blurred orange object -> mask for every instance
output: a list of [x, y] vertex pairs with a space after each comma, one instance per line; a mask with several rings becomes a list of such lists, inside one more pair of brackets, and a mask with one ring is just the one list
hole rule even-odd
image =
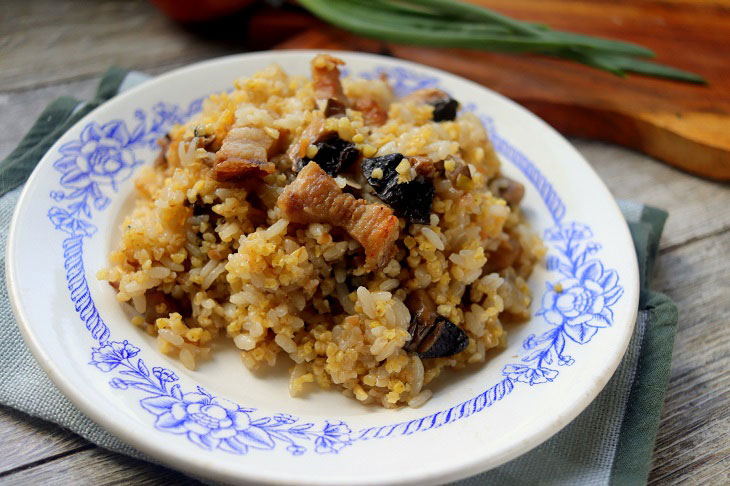
[[209, 20], [226, 14], [234, 12], [253, 3], [256, 0], [152, 0], [150, 1], [166, 14], [175, 20], [182, 22], [189, 22]]

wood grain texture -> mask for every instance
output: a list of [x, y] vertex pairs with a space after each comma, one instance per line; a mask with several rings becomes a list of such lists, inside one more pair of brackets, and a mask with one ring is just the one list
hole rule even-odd
[[210, 52], [210, 45], [191, 35], [166, 18], [145, 2], [115, 2], [109, 1], [89, 2], [74, 0], [61, 2], [47, 1], [7, 1], [3, 3], [3, 13], [0, 17], [0, 28], [3, 38], [0, 48], [0, 90], [7, 91], [52, 84], [66, 80], [97, 75], [113, 64], [137, 67], [153, 66], [170, 59], [186, 59], [190, 61], [204, 57]]
[[659, 261], [657, 285], [678, 304], [679, 319], [672, 365], [672, 372], [654, 453], [654, 466], [651, 478], [653, 484], [673, 483], [690, 478], [697, 484], [705, 482], [712, 484], [711, 478], [728, 474], [730, 465], [730, 343], [730, 267], [725, 261], [724, 255], [730, 254], [730, 230], [712, 237], [697, 241], [664, 253]]
[[83, 0], [36, 0], [30, 1], [0, 0], [0, 92], [28, 89], [97, 75], [112, 65], [141, 69], [168, 67], [248, 50], [264, 49], [310, 26], [312, 19], [300, 12], [267, 8], [246, 9], [220, 21], [186, 25], [176, 23], [166, 17], [146, 1], [99, 0], [91, 2]]
[[93, 485], [97, 486], [110, 485], [160, 486], [165, 485], [188, 486], [199, 486], [203, 483], [167, 468], [97, 448], [89, 450], [85, 450], [58, 460], [51, 460], [33, 467], [17, 471], [13, 474], [0, 477], [0, 481], [5, 485], [52, 485], [64, 486]]
[[[542, 57], [507, 55], [470, 50], [436, 49], [389, 44], [388, 49], [393, 55], [448, 70], [490, 87], [522, 104], [546, 120], [564, 134], [608, 141], [636, 149], [688, 171], [712, 178], [730, 181], [730, 50], [726, 47], [730, 34], [730, 9], [726, 1], [705, 0], [637, 1], [591, 0], [471, 0], [517, 18], [541, 22], [560, 29], [636, 42], [653, 49], [658, 53], [657, 61], [701, 74], [710, 82], [707, 87], [637, 76], [624, 79], [567, 61]], [[314, 46], [338, 49], [367, 49], [360, 38], [333, 28], [317, 26], [299, 37], [291, 39], [283, 46]]]
[[[670, 382], [656, 446], [650, 482], [657, 485], [691, 483], [730, 484], [730, 395], [730, 299], [728, 254], [730, 250], [730, 192], [727, 185], [698, 179], [623, 148], [583, 139], [572, 140], [617, 197], [635, 200], [665, 208], [670, 212], [658, 265], [657, 289], [666, 292], [679, 303], [680, 317]], [[7, 154], [49, 101], [62, 94], [86, 98], [93, 93], [99, 76], [113, 62], [160, 73], [194, 59], [214, 57], [242, 49], [244, 42], [211, 34], [211, 24], [193, 32], [166, 21], [143, 0], [122, 2], [102, 0], [96, 2], [37, 0], [30, 2], [0, 1], [0, 140], [0, 159]], [[58, 427], [0, 407], [0, 482], [4, 484], [200, 484], [173, 471], [94, 448], [86, 441]], [[558, 61], [519, 60], [513, 66], [509, 56], [494, 56], [499, 69], [522, 69], [522, 77], [535, 75], [525, 67], [536, 63], [537, 74], [563, 65]], [[277, 28], [295, 32], [303, 27], [297, 16], [279, 19], [269, 16], [267, 21], [257, 23], [257, 37]], [[385, 48], [381, 43], [360, 39], [353, 43], [359, 49], [376, 52]], [[494, 6], [506, 8], [539, 2], [495, 0]], [[687, 5], [685, 0], [656, 2], [645, 1], [640, 4], [675, 5], [679, 11]], [[631, 9], [636, 2], [615, 2], [616, 8]], [[91, 18], [101, 27], [80, 30]], [[562, 3], [577, 9], [583, 8], [579, 2], [571, 0]], [[546, 1], [543, 15], [555, 15]], [[723, 8], [730, 8], [730, 1], [713, 2]], [[100, 56], [87, 50], [100, 49], [108, 57]], [[137, 38], [128, 40], [130, 24]], [[18, 18], [15, 27], [7, 12]], [[106, 12], [115, 13], [107, 18], [100, 15]], [[578, 24], [568, 27], [579, 30]]]
[[0, 477], [9, 472], [30, 463], [41, 461], [47, 458], [70, 453], [90, 446], [88, 442], [75, 434], [58, 426], [30, 416], [26, 414], [0, 405], [0, 435], [2, 439], [0, 449]]
[[660, 163], [637, 152], [629, 151], [619, 146], [582, 139], [571, 139], [571, 141], [591, 164], [611, 190], [616, 198], [633, 200], [669, 210], [670, 214], [660, 246], [666, 249], [677, 247], [685, 243], [730, 229], [730, 191], [727, 184], [689, 176], [673, 168]]

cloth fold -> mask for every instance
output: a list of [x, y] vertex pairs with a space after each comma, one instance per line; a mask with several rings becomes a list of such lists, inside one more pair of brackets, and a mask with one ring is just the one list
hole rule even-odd
[[[619, 203], [629, 225], [639, 261], [641, 284], [640, 306], [635, 331], [626, 354], [615, 374], [593, 403], [562, 431], [532, 451], [498, 468], [453, 484], [464, 486], [488, 484], [528, 485], [533, 484], [620, 485], [645, 483], [649, 472], [651, 457], [668, 380], [677, 318], [676, 305], [665, 296], [649, 289], [660, 237], [668, 213], [658, 209], [623, 201]], [[101, 447], [142, 459], [140, 453], [102, 429], [76, 409], [52, 383], [29, 352], [16, 325], [10, 305], [3, 272], [0, 276], [0, 403], [67, 428]], [[147, 79], [147, 75], [113, 67], [103, 76], [94, 99], [86, 102], [67, 97], [59, 98], [48, 106], [14, 151], [0, 163], [0, 265], [4, 270], [8, 228], [22, 185], [43, 155], [59, 137], [83, 116], [119, 92]]]

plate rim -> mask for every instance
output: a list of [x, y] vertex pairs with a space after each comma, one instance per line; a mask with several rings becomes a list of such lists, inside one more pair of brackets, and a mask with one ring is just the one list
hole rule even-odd
[[[17, 253], [16, 242], [18, 222], [29, 193], [42, 169], [39, 162], [23, 188], [13, 213], [8, 234], [5, 269], [9, 299], [18, 325], [25, 341], [35, 358], [60, 391], [89, 418], [104, 429], [139, 450], [175, 468], [191, 473], [233, 482], [248, 481], [264, 482], [268, 484], [290, 484], [293, 480], [303, 484], [339, 484], [345, 479], [334, 476], [302, 478], [292, 474], [283, 474], [279, 471], [249, 469], [213, 470], [202, 461], [198, 464], [178, 451], [162, 447], [153, 439], [146, 440], [143, 429], [125, 428], [118, 422], [99, 412], [99, 405], [91, 399], [85, 399], [81, 389], [60, 370], [43, 347], [22, 307], [20, 293], [16, 283], [16, 271], [11, 258]], [[622, 276], [625, 291], [624, 298], [628, 300], [631, 318], [621, 339], [621, 352], [616, 352], [613, 359], [605, 365], [590, 387], [572, 401], [562, 414], [554, 417], [528, 440], [521, 441], [497, 455], [488, 457], [483, 455], [472, 460], [450, 462], [451, 467], [441, 467], [436, 475], [425, 473], [408, 474], [397, 478], [387, 474], [380, 476], [368, 476], [367, 482], [360, 482], [347, 478], [349, 484], [413, 484], [445, 479], [454, 480], [470, 476], [496, 467], [535, 448], [560, 431], [588, 406], [606, 385], [623, 358], [633, 333], [638, 308], [639, 288], [639, 273], [635, 252], [631, 250], [626, 275]], [[293, 49], [276, 51], [264, 51], [223, 56], [182, 66], [152, 78], [110, 100], [132, 99], [137, 92], [148, 89], [148, 85], [166, 81], [187, 71], [222, 62], [242, 62], [253, 57], [271, 57], [275, 63], [277, 54], [307, 56], [322, 53], [362, 58], [369, 61], [386, 61], [395, 65], [414, 68], [441, 76], [454, 78], [498, 97], [539, 124], [541, 129], [547, 129], [563, 143], [594, 177], [594, 182], [602, 186], [612, 203], [611, 211], [621, 216], [620, 210], [610, 191], [592, 167], [567, 139], [541, 119], [522, 106], [485, 86], [446, 71], [410, 61], [368, 53], [319, 49]], [[52, 145], [41, 160], [58, 150], [64, 134], [94, 119], [100, 111], [107, 109], [107, 102], [93, 110], [78, 121]], [[624, 234], [618, 238], [632, 241], [626, 220], [621, 217]]]

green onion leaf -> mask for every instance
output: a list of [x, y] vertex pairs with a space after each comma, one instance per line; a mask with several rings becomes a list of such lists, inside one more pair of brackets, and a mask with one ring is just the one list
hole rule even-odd
[[705, 79], [695, 74], [640, 59], [642, 57], [654, 57], [654, 51], [633, 43], [554, 30], [545, 25], [516, 20], [488, 9], [454, 0], [299, 0], [300, 4], [316, 16], [334, 25], [351, 32], [383, 41], [437, 47], [465, 48], [512, 53], [534, 53], [567, 59], [622, 76], [629, 72], [693, 83], [704, 83]]

